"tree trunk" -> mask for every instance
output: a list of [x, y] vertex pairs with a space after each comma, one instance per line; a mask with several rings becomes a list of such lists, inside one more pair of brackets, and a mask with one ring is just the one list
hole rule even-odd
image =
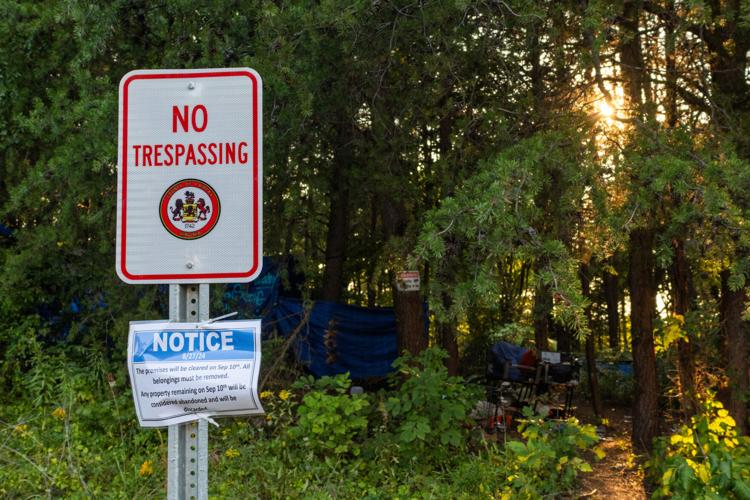
[[[367, 307], [372, 308], [376, 306], [377, 290], [375, 282], [376, 276], [376, 270], [377, 260], [371, 257], [368, 261], [366, 268], [366, 287]], [[370, 213], [369, 236], [371, 241], [377, 241], [378, 219], [377, 205], [373, 196], [370, 201]]]
[[[418, 291], [412, 292], [406, 292], [398, 291], [395, 283], [392, 287], [393, 295], [393, 304], [396, 316], [397, 336], [397, 343], [400, 355], [405, 349], [412, 354], [417, 354], [427, 347], [428, 341], [425, 335], [422, 294]], [[403, 237], [407, 227], [407, 210], [401, 201], [385, 195], [381, 200], [380, 207], [383, 223], [384, 242], [396, 237]], [[406, 269], [397, 269], [398, 272]]]
[[[448, 354], [446, 361], [446, 366], [450, 375], [454, 376], [459, 374], [459, 357], [457, 339], [457, 333], [455, 321], [449, 321], [438, 324], [439, 344]], [[448, 295], [444, 293], [442, 297], [443, 307], [447, 310], [451, 307], [452, 301]]]
[[[656, 291], [654, 244], [654, 228], [649, 226], [630, 230], [630, 268], [631, 332], [635, 386], [635, 399], [633, 411], [633, 427], [632, 440], [635, 448], [650, 451], [659, 428], [659, 389], [657, 377], [653, 333], [653, 321], [656, 314]], [[623, 13], [619, 21], [622, 32], [620, 36], [619, 54], [628, 113], [634, 119], [641, 120], [646, 110], [643, 105], [643, 94], [648, 95], [648, 82], [642, 55], [640, 21], [642, 1], [626, 1], [623, 5]], [[647, 181], [641, 177], [637, 167], [632, 173], [632, 189], [636, 191], [643, 189]], [[649, 223], [655, 219], [651, 212], [642, 215]]]
[[748, 298], [745, 289], [733, 290], [729, 287], [729, 271], [723, 271], [721, 277], [721, 292], [720, 305], [721, 327], [723, 333], [730, 393], [728, 411], [737, 423], [737, 431], [744, 435], [748, 435], [748, 404], [746, 399], [750, 388], [750, 378], [748, 362], [748, 339], [747, 324], [743, 319], [745, 304]]
[[[594, 412], [597, 417], [601, 418], [603, 414], [602, 405], [598, 381], [598, 376], [596, 364], [596, 359], [593, 330], [591, 330], [587, 336], [585, 341], [586, 359], [588, 378], [588, 382], [591, 393], [591, 401]], [[590, 279], [588, 274], [589, 268], [588, 264], [581, 264], [579, 272], [583, 296], [590, 300]], [[590, 328], [592, 321], [591, 305], [589, 301], [589, 305], [586, 307], [585, 314]]]
[[[666, 91], [665, 107], [666, 121], [667, 125], [670, 129], [674, 129], [678, 122], [677, 89], [676, 91], [678, 75], [676, 68], [676, 58], [675, 54], [676, 42], [674, 20], [670, 20], [664, 24], [664, 35], [665, 59], [666, 73], [665, 77], [666, 83], [665, 87]], [[669, 12], [674, 13], [675, 11], [674, 0], [669, 0], [666, 7]]]
[[608, 327], [608, 340], [609, 348], [619, 352], [619, 312], [618, 308], [619, 296], [619, 283], [618, 276], [604, 269], [603, 278], [603, 286], [607, 309]]
[[427, 336], [425, 335], [423, 309], [421, 295], [419, 291], [398, 291], [394, 285], [393, 289], [394, 301], [394, 306], [396, 318], [398, 352], [400, 356], [405, 350], [412, 355], [416, 355], [427, 347]]
[[[672, 287], [675, 313], [685, 318], [692, 307], [694, 300], [694, 293], [691, 272], [684, 247], [684, 241], [678, 238], [672, 242], [674, 253], [674, 257], [671, 269]], [[689, 338], [682, 338], [677, 341], [678, 368], [680, 387], [680, 396], [681, 404], [686, 422], [695, 414], [697, 408], [695, 376], [695, 362], [692, 347]]]
[[[718, 108], [723, 112], [716, 112], [712, 109], [712, 118], [718, 127], [728, 131], [736, 145], [739, 155], [745, 159], [750, 158], [750, 142], [744, 126], [750, 106], [748, 99], [747, 64], [747, 53], [750, 48], [750, 32], [742, 19], [742, 11], [733, 3], [727, 3], [722, 10], [719, 3], [711, 10], [715, 28], [701, 33], [701, 37], [711, 51], [710, 63], [711, 67], [712, 94], [711, 105]], [[729, 411], [737, 423], [738, 432], [748, 434], [748, 409], [746, 400], [749, 388], [747, 323], [742, 320], [747, 294], [744, 289], [732, 290], [729, 286], [729, 271], [722, 272], [720, 306], [721, 326], [724, 336], [727, 371], [730, 386]]]
[[549, 319], [552, 308], [552, 298], [550, 289], [548, 285], [540, 283], [536, 288], [535, 299], [532, 313], [535, 335], [535, 341], [536, 349], [539, 351], [548, 349], [549, 328]]
[[629, 334], [630, 328], [628, 317], [626, 313], [626, 300], [627, 298], [625, 293], [622, 293], [620, 301], [620, 329], [622, 340], [622, 348], [627, 350], [629, 345], [632, 343], [632, 339]]
[[654, 234], [652, 230], [639, 228], [632, 231], [630, 237], [630, 277], [631, 317], [631, 331], [635, 386], [635, 399], [633, 411], [633, 427], [632, 440], [635, 447], [642, 450], [651, 451], [653, 439], [658, 435], [659, 425], [659, 389], [657, 377], [653, 333], [653, 322], [656, 312], [656, 285], [654, 276], [655, 258], [653, 253], [654, 243]]
[[[445, 363], [450, 375], [457, 375], [459, 371], [459, 356], [457, 340], [457, 332], [455, 320], [442, 321], [437, 324], [438, 341], [439, 345], [449, 353]], [[448, 263], [454, 261], [459, 253], [458, 243], [454, 241], [450, 241], [447, 247], [446, 257], [439, 265], [437, 272], [437, 278], [439, 282], [446, 283], [450, 283], [450, 279], [448, 267]], [[444, 310], [449, 311], [453, 304], [452, 298], [447, 292], [443, 291], [440, 299]]]
[[561, 325], [556, 323], [552, 323], [550, 328], [554, 331], [557, 344], [557, 351], [562, 352], [570, 352], [574, 350], [573, 345], [573, 335], [570, 329], [564, 325]]
[[334, 150], [333, 165], [329, 186], [330, 205], [325, 255], [325, 266], [321, 296], [324, 301], [340, 302], [344, 284], [344, 268], [346, 247], [349, 231], [348, 224], [349, 199], [348, 170], [352, 166], [353, 158], [352, 143], [353, 137], [353, 125], [346, 120], [338, 125]]
[[[446, 367], [451, 375], [458, 375], [459, 359], [455, 319], [444, 323], [437, 324], [438, 340], [440, 345], [448, 354], [446, 361]], [[455, 113], [451, 112], [442, 116], [439, 122], [438, 133], [438, 150], [440, 159], [447, 162], [451, 155], [453, 147], [452, 135], [456, 117]], [[437, 270], [438, 280], [443, 283], [452, 283], [448, 268], [448, 263], [456, 259], [459, 254], [458, 242], [453, 241], [449, 243], [445, 257]], [[447, 182], [444, 186], [446, 196], [452, 196], [455, 188], [455, 173], [449, 170], [450, 174], [446, 178]], [[449, 310], [452, 305], [452, 300], [447, 293], [443, 293], [441, 299], [444, 309]], [[443, 82], [447, 91], [444, 98], [449, 98], [452, 94], [452, 78], [448, 77]]]

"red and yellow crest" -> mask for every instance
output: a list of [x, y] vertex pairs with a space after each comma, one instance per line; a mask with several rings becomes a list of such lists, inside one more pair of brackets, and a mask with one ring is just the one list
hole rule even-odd
[[169, 233], [178, 238], [188, 240], [198, 239], [209, 233], [217, 224], [221, 209], [219, 197], [214, 189], [206, 183], [197, 179], [183, 179], [173, 184], [165, 191], [160, 200], [159, 213], [162, 224]]

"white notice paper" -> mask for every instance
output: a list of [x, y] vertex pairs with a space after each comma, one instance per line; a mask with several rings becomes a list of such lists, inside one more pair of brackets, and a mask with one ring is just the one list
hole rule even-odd
[[142, 427], [162, 427], [200, 419], [209, 416], [260, 414], [264, 412], [257, 394], [257, 388], [261, 357], [260, 340], [261, 320], [243, 320], [218, 322], [205, 325], [200, 323], [134, 322], [130, 325], [128, 348], [128, 364], [137, 416]]

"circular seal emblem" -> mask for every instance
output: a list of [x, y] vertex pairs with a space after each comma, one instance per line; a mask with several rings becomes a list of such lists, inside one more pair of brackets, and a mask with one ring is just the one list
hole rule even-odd
[[221, 209], [219, 197], [214, 189], [206, 183], [197, 179], [183, 179], [171, 185], [163, 194], [159, 206], [159, 215], [164, 228], [175, 237], [186, 240], [192, 240], [200, 238], [209, 233], [216, 225], [219, 219]]

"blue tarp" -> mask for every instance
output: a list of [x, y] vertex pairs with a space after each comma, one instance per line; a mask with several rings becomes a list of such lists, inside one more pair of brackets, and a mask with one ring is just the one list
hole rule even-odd
[[[313, 304], [309, 319], [295, 339], [294, 350], [298, 361], [305, 365], [317, 377], [349, 372], [352, 379], [362, 379], [385, 376], [392, 371], [392, 364], [397, 356], [397, 339], [395, 313], [392, 308], [365, 308], [322, 301], [318, 301]], [[282, 283], [278, 274], [279, 266], [274, 260], [264, 257], [262, 272], [258, 278], [250, 283], [226, 285], [223, 297], [224, 313], [237, 311], [242, 318], [262, 318], [264, 339], [275, 329], [285, 338], [294, 331], [306, 314], [301, 300], [282, 296]], [[75, 315], [80, 313], [84, 307], [75, 299], [70, 305], [70, 311]], [[51, 310], [39, 313], [53, 323], [60, 322], [60, 316], [54, 316]], [[162, 285], [160, 290], [165, 300], [168, 295], [168, 286]], [[427, 307], [425, 303], [425, 336], [428, 331]], [[100, 300], [100, 307], [107, 307], [104, 302]]]
[[241, 317], [252, 318], [263, 318], [272, 313], [278, 299], [281, 281], [278, 275], [278, 265], [270, 258], [264, 257], [261, 273], [255, 280], [249, 283], [226, 284], [223, 301], [226, 312], [237, 311]]
[[[495, 363], [492, 363], [492, 375], [498, 378], [503, 377], [503, 365], [506, 363], [513, 365], [520, 365], [523, 357], [528, 350], [526, 348], [502, 341], [494, 344], [491, 348], [491, 354]], [[507, 375], [509, 380], [517, 381], [521, 381], [525, 378], [518, 368], [510, 368]]]
[[[299, 332], [294, 345], [297, 359], [307, 367], [317, 377], [349, 372], [352, 379], [361, 379], [386, 376], [392, 369], [392, 364], [397, 356], [396, 323], [394, 310], [390, 308], [363, 308], [322, 301], [318, 301], [313, 304], [308, 323]], [[302, 301], [281, 297], [275, 309], [276, 326], [283, 336], [288, 336], [297, 328], [305, 314]]]
[[[318, 301], [313, 304], [309, 319], [297, 336], [293, 345], [297, 360], [303, 364], [317, 377], [349, 372], [352, 379], [362, 379], [385, 376], [392, 371], [392, 364], [397, 356], [397, 339], [395, 313], [392, 308], [365, 308], [322, 301]], [[281, 296], [281, 280], [278, 275], [278, 264], [271, 259], [264, 257], [262, 274], [253, 282], [245, 284], [228, 284], [223, 299], [226, 312], [238, 311], [241, 317], [263, 319], [263, 333], [266, 338], [275, 328], [281, 336], [286, 337], [293, 333], [305, 316], [302, 300]], [[425, 312], [425, 335], [427, 335], [428, 320]]]
[[596, 366], [599, 371], [609, 371], [616, 372], [626, 377], [633, 377], [633, 365], [632, 361], [608, 362], [601, 361], [597, 361]]

